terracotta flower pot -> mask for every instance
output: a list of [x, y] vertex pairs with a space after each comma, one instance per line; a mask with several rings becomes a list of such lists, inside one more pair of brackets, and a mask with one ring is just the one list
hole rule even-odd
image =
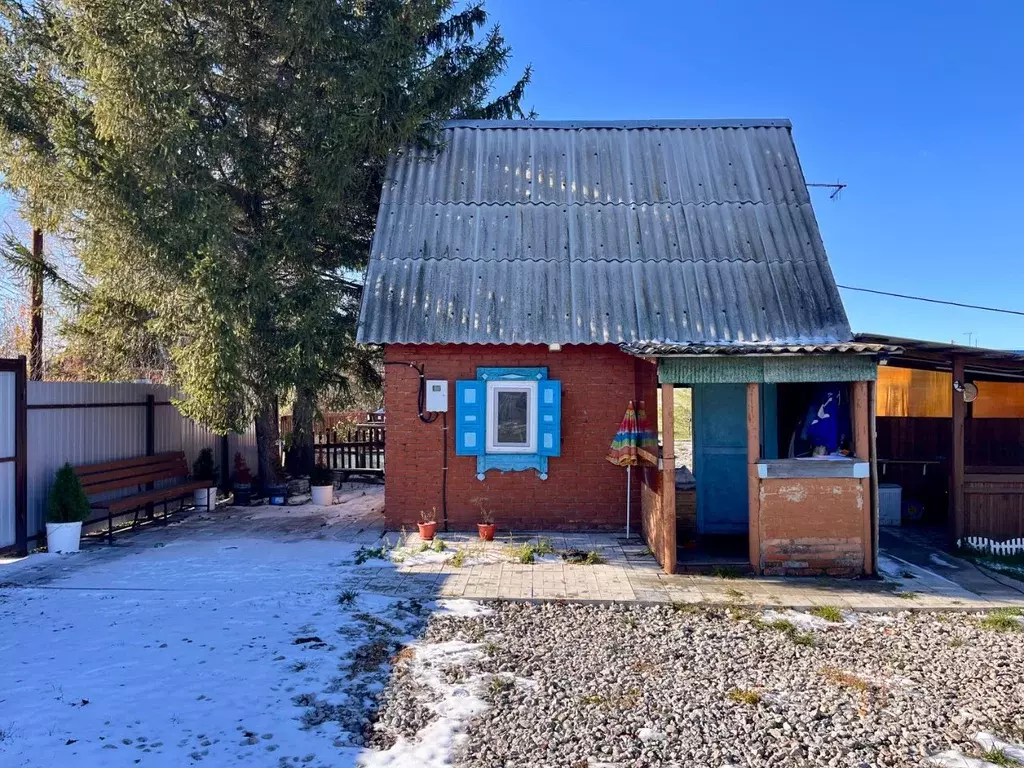
[[417, 524], [419, 536], [423, 541], [430, 541], [434, 539], [437, 528], [437, 523], [436, 522], [429, 522], [425, 523], [421, 522]]
[[496, 524], [492, 523], [477, 523], [479, 538], [484, 541], [493, 541], [496, 531]]

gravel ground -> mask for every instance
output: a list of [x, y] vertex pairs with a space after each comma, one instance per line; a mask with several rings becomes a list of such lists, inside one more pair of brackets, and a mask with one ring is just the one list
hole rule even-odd
[[[1024, 632], [988, 630], [977, 615], [904, 613], [889, 615], [858, 614], [836, 624], [806, 615], [643, 606], [589, 606], [566, 604], [493, 603], [490, 615], [468, 618], [433, 618], [427, 628], [424, 643], [459, 641], [479, 644], [479, 659], [443, 672], [454, 680], [472, 678], [491, 708], [469, 721], [454, 763], [463, 766], [840, 766], [926, 766], [928, 756], [951, 749], [977, 757], [976, 733], [985, 730], [1019, 744], [1024, 736]], [[399, 736], [413, 737], [432, 716], [429, 709], [411, 704], [423, 695], [416, 678], [398, 669], [383, 694], [370, 742], [380, 748]]]

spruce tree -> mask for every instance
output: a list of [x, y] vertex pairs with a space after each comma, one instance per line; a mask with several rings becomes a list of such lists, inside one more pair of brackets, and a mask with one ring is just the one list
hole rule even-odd
[[65, 463], [57, 472], [48, 498], [47, 523], [58, 523], [83, 522], [88, 519], [91, 511], [89, 502], [80, 481], [69, 463]]
[[0, 0], [0, 169], [32, 224], [69, 238], [81, 258], [91, 288], [70, 331], [78, 352], [103, 376], [158, 374], [181, 389], [184, 412], [217, 430], [240, 429], [257, 419], [261, 475], [268, 475], [275, 402], [290, 391], [305, 403], [326, 388], [344, 391], [353, 375], [372, 370], [372, 362], [353, 345], [360, 289], [386, 157], [410, 142], [435, 142], [441, 121], [452, 117], [511, 118], [523, 116], [520, 105], [529, 70], [496, 96], [491, 89], [508, 64], [509, 49], [480, 4], [460, 8], [447, 0]]

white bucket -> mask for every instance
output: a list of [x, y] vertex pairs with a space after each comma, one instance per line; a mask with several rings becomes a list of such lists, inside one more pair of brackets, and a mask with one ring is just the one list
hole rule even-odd
[[68, 523], [47, 523], [46, 526], [48, 551], [52, 553], [70, 553], [79, 551], [82, 525], [81, 521]]
[[902, 502], [902, 487], [898, 484], [881, 483], [878, 487], [879, 499], [878, 522], [879, 526], [901, 526]]
[[334, 485], [328, 485], [326, 486], [311, 486], [312, 503], [319, 506], [329, 506], [333, 505], [334, 499]]
[[199, 509], [213, 510], [216, 506], [216, 498], [217, 490], [214, 486], [213, 488], [200, 489], [194, 490], [194, 506]]

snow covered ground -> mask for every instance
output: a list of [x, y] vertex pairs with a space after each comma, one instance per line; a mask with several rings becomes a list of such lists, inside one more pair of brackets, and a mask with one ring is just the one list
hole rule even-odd
[[880, 574], [885, 580], [898, 585], [902, 592], [913, 594], [922, 589], [930, 593], [966, 599], [973, 596], [964, 587], [932, 570], [915, 564], [895, 556], [879, 553], [878, 558], [878, 567]]
[[[345, 591], [339, 586], [362, 567], [381, 569], [383, 561], [355, 564], [356, 544], [308, 534], [216, 536], [151, 532], [113, 549], [55, 559], [39, 570], [39, 555], [18, 566], [0, 565], [0, 667], [0, 766], [21, 766], [311, 766], [410, 765], [444, 764], [465, 720], [484, 705], [463, 687], [449, 686], [441, 670], [473, 655], [473, 648], [432, 648], [417, 640], [432, 613], [473, 616], [481, 609], [466, 601], [414, 600]], [[417, 741], [416, 751], [397, 744], [389, 754], [375, 754], [365, 745], [377, 696], [398, 664], [423, 677], [425, 706], [438, 707], [441, 715]]]
[[[20, 562], [0, 562], [0, 766], [111, 766], [410, 768], [510, 765], [740, 765], [982, 765], [985, 751], [1016, 756], [1024, 736], [1020, 706], [1024, 632], [992, 630], [976, 615], [842, 613], [842, 623], [794, 610], [727, 610], [694, 607], [492, 603], [440, 599], [436, 590], [465, 573], [451, 558], [497, 566], [515, 559], [513, 544], [450, 540], [439, 552], [393, 533], [381, 548], [380, 491], [349, 487], [329, 511], [309, 505], [200, 513], [166, 529], [155, 528], [73, 556], [36, 555]], [[881, 565], [906, 590], [924, 584], [950, 587], [928, 570], [887, 558]], [[761, 703], [738, 702], [728, 694], [735, 689], [754, 690]], [[571, 566], [588, 575], [601, 566]], [[983, 730], [1007, 742], [985, 742]]]
[[[988, 627], [981, 614], [910, 612], [846, 615], [843, 622], [828, 622], [810, 613], [697, 606], [505, 602], [488, 604], [489, 614], [454, 621], [441, 617], [431, 620], [424, 637], [437, 646], [479, 644], [481, 654], [462, 667], [468, 696], [483, 682], [487, 710], [470, 721], [454, 752], [459, 768], [538, 766], [624, 768], [691, 766], [759, 768], [829, 766], [845, 768], [993, 768], [1024, 757], [1024, 676], [1024, 632]], [[404, 734], [419, 682], [397, 674], [389, 680], [374, 736]]]

